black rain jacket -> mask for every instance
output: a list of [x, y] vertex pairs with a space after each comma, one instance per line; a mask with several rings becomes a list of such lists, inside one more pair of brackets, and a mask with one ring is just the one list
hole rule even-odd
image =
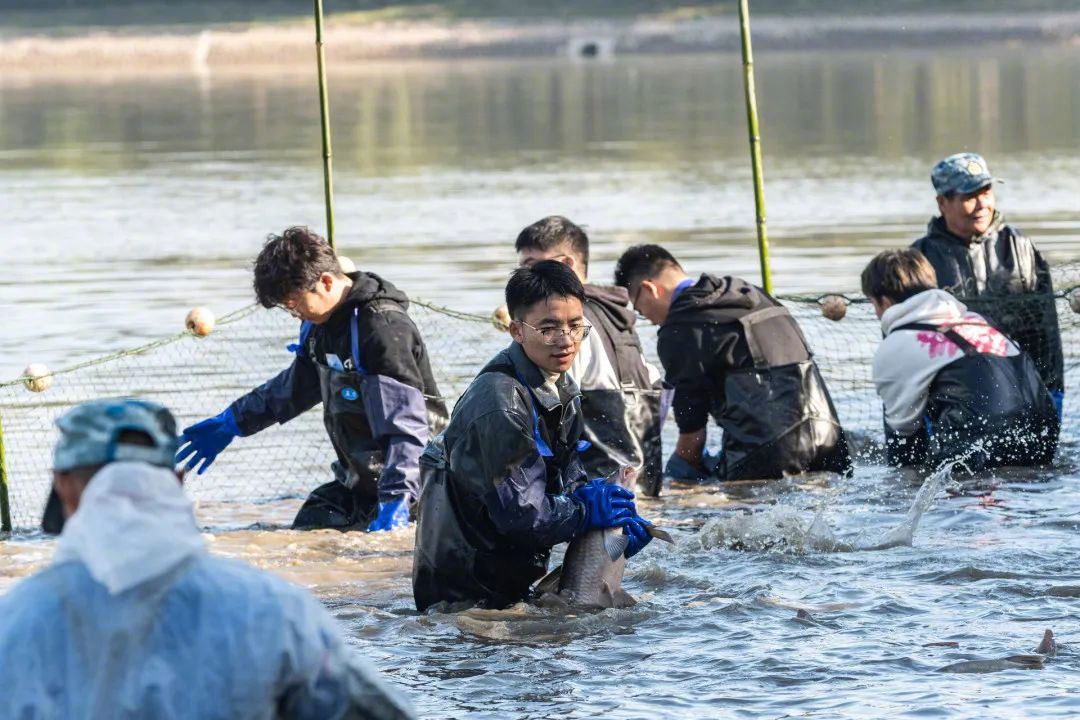
[[275, 423], [284, 423], [322, 402], [326, 429], [337, 455], [334, 471], [337, 479], [317, 490], [296, 520], [297, 527], [340, 527], [367, 521], [379, 503], [403, 497], [411, 503], [419, 496], [419, 458], [430, 436], [444, 428], [448, 414], [432, 374], [424, 341], [407, 312], [409, 301], [405, 294], [375, 274], [362, 272], [350, 274], [353, 284], [347, 296], [324, 324], [309, 326], [291, 367], [231, 404], [242, 436], [251, 435]]
[[786, 474], [823, 470], [846, 473], [852, 469], [848, 446], [827, 389], [799, 327], [786, 308], [763, 291], [741, 279], [703, 274], [696, 284], [683, 290], [675, 299], [659, 331], [658, 349], [668, 382], [675, 386], [673, 407], [680, 433], [693, 433], [705, 428], [709, 412], [723, 431], [723, 451], [717, 473], [722, 480], [779, 478]]
[[1056, 405], [1026, 352], [1008, 358], [981, 352], [953, 329], [943, 330], [930, 324], [910, 323], [890, 331], [920, 331], [941, 333], [961, 349], [963, 355], [940, 370], [930, 384], [925, 423], [914, 435], [903, 437], [885, 424], [887, 461], [892, 465], [938, 465], [951, 460], [962, 459], [967, 469], [974, 471], [1002, 466], [1038, 466], [1052, 463], [1057, 448], [1060, 426]]
[[937, 274], [939, 288], [948, 290], [961, 299], [970, 310], [984, 316], [1029, 354], [1049, 390], [1060, 391], [1064, 390], [1064, 364], [1062, 344], [1049, 266], [1027, 236], [1004, 222], [1002, 214], [996, 211], [990, 229], [981, 236], [966, 240], [950, 233], [942, 217], [935, 217], [928, 223], [927, 234], [912, 245], [926, 256]]
[[546, 384], [541, 370], [529, 360], [516, 341], [489, 361], [455, 406], [448, 428], [429, 443], [422, 460], [423, 489], [419, 504], [413, 568], [413, 590], [417, 608], [422, 611], [439, 602], [450, 610], [475, 605], [503, 608], [528, 597], [531, 585], [545, 574], [551, 548], [580, 534], [586, 521], [584, 505], [566, 493], [587, 479], [577, 452], [582, 429], [579, 393], [575, 382], [564, 373], [554, 388]]

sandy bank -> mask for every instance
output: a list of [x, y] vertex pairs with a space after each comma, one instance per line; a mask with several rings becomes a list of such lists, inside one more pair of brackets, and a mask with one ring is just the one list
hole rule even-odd
[[[579, 20], [567, 22], [402, 22], [361, 25], [330, 23], [326, 37], [328, 60], [335, 64], [383, 59], [521, 57], [679, 53], [737, 51], [739, 46], [737, 21], [731, 17], [713, 17], [688, 20]], [[166, 34], [145, 34], [96, 32], [76, 37], [14, 37], [0, 40], [0, 69], [41, 73], [74, 71], [170, 69], [174, 70], [287, 65], [312, 61], [313, 28], [299, 23]], [[787, 50], [924, 48], [941, 49], [982, 45], [1080, 45], [1080, 12], [1013, 15], [935, 15], [852, 18], [839, 16], [798, 18], [762, 17], [752, 21], [755, 51]]]

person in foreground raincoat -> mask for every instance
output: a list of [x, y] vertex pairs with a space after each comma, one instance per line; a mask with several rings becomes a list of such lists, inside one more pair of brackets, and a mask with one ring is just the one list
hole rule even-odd
[[447, 411], [432, 374], [425, 343], [407, 312], [409, 299], [389, 282], [367, 271], [344, 274], [332, 249], [323, 238], [303, 227], [292, 227], [279, 236], [271, 236], [254, 263], [254, 288], [258, 301], [266, 308], [280, 306], [304, 322], [291, 367], [232, 403], [224, 412], [185, 429], [177, 460], [202, 474], [233, 438], [252, 435], [275, 423], [284, 423], [322, 402], [325, 427], [338, 457], [332, 466], [335, 479], [315, 489], [294, 519], [294, 529], [320, 528], [390, 530], [407, 525], [419, 491], [419, 458], [429, 438], [446, 425]]
[[531, 585], [545, 574], [552, 547], [590, 530], [621, 526], [629, 539], [626, 558], [636, 553], [651, 539], [627, 489], [599, 478], [588, 481], [579, 456], [582, 421], [580, 391], [567, 373], [589, 328], [583, 312], [584, 290], [573, 270], [558, 261], [544, 261], [515, 270], [506, 287], [506, 302], [511, 318], [512, 344], [496, 355], [481, 371], [456, 404], [448, 428], [429, 443], [422, 459], [423, 489], [419, 504], [413, 571], [414, 598], [418, 609], [460, 610], [473, 606], [503, 608], [530, 597]]
[[273, 718], [394, 720], [414, 717], [410, 703], [348, 649], [334, 619], [309, 593], [265, 572], [208, 553], [172, 460], [178, 446], [175, 421], [165, 407], [137, 400], [103, 400], [77, 406], [56, 421], [61, 435], [54, 451], [54, 485], [68, 519], [59, 538], [52, 564], [0, 596], [0, 718], [55, 720], [128, 718], [141, 720]]
[[998, 206], [993, 184], [1000, 181], [991, 175], [985, 159], [976, 153], [957, 153], [942, 160], [932, 168], [931, 178], [940, 215], [931, 219], [925, 236], [915, 241], [912, 247], [923, 253], [935, 271], [939, 288], [948, 290], [973, 310], [983, 315], [1030, 356], [1055, 401], [1060, 419], [1064, 394], [1064, 357], [1049, 265], [1029, 238], [1017, 228], [1007, 223]]
[[565, 217], [548, 216], [524, 228], [516, 238], [515, 247], [520, 265], [525, 266], [544, 260], [558, 260], [571, 267], [583, 284], [585, 295], [584, 313], [593, 330], [583, 340], [569, 372], [580, 388], [584, 426], [583, 437], [590, 445], [580, 456], [589, 476], [609, 476], [627, 464], [638, 469], [638, 486], [646, 495], [657, 496], [661, 489], [663, 462], [661, 435], [665, 409], [670, 399], [670, 392], [663, 389], [659, 370], [645, 360], [626, 288], [588, 283], [589, 239], [583, 229]]
[[873, 380], [884, 405], [887, 460], [894, 465], [938, 464], [960, 458], [970, 471], [1004, 465], [1043, 465], [1052, 462], [1060, 433], [1056, 405], [1029, 356], [997, 328], [938, 286], [934, 270], [921, 251], [910, 249], [879, 253], [862, 272], [862, 290], [874, 306], [885, 336], [873, 359]]
[[[668, 382], [675, 387], [673, 407], [680, 435], [665, 472], [672, 477], [696, 480], [715, 478], [720, 480], [773, 479], [808, 471], [850, 472], [851, 464], [847, 442], [828, 391], [798, 325], [787, 309], [759, 288], [739, 278], [704, 274], [696, 281], [687, 276], [673, 255], [658, 245], [638, 245], [627, 250], [616, 263], [615, 283], [628, 289], [634, 308], [658, 326], [658, 351]], [[706, 422], [710, 412], [723, 431], [722, 453], [705, 467]]]

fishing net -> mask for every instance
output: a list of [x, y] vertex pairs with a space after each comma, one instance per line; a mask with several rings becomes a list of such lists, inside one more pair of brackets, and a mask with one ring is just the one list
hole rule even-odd
[[[55, 419], [73, 405], [95, 398], [133, 396], [153, 399], [169, 407], [183, 426], [221, 411], [238, 396], [276, 374], [292, 361], [286, 345], [295, 341], [299, 323], [284, 312], [251, 306], [219, 319], [214, 333], [200, 338], [186, 331], [151, 343], [54, 372], [49, 389], [30, 393], [23, 378], [0, 383], [3, 463], [10, 502], [6, 512], [14, 529], [25, 530], [38, 526], [51, 481], [51, 451], [56, 439]], [[286, 497], [300, 497], [331, 477], [329, 465], [334, 456], [322, 426], [319, 407], [287, 423], [233, 442], [205, 475], [190, 475], [186, 485], [197, 502], [259, 504]], [[868, 302], [855, 295], [783, 296], [805, 333], [832, 394], [844, 426], [855, 436], [876, 437], [881, 434], [881, 408], [871, 383], [871, 358], [880, 338], [880, 327]], [[493, 326], [488, 317], [460, 312], [416, 300], [409, 311], [424, 336], [441, 393], [451, 406], [482, 365], [508, 341], [507, 335]], [[1080, 399], [1080, 378], [1073, 372], [1080, 358], [1080, 318], [1070, 308], [1071, 291], [1080, 283], [1080, 264], [1055, 269], [1055, 303], [1065, 351], [1066, 414]], [[1033, 329], [1054, 321], [1043, 306], [1025, 299], [997, 298], [994, 313], [1009, 312], [1030, 318]], [[655, 327], [641, 327], [643, 345], [655, 364]], [[845, 311], [842, 320], [827, 320], [822, 310], [834, 315], [841, 305]], [[674, 436], [671, 421], [666, 436]]]

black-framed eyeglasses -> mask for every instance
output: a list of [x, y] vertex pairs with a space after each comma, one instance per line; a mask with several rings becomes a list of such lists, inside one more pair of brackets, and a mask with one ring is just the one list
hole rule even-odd
[[557, 327], [543, 328], [543, 330], [521, 320], [521, 324], [528, 327], [542, 336], [545, 344], [550, 345], [556, 344], [561, 337], [566, 336], [576, 343], [580, 342], [588, 335], [592, 328], [592, 326], [585, 324], [572, 326], [568, 328]]
[[314, 292], [318, 286], [318, 282], [301, 294], [301, 299], [294, 300], [290, 299], [287, 299], [283, 302], [277, 304], [276, 307], [284, 310], [295, 317], [299, 317], [296, 309], [300, 303], [303, 295]]

